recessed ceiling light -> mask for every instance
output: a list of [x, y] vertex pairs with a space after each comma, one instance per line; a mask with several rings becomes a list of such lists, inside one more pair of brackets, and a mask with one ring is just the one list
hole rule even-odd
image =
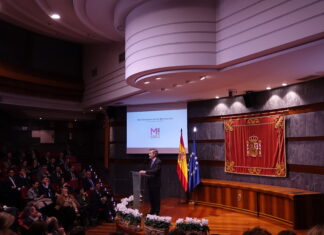
[[100, 110], [104, 109], [100, 106], [99, 109]]
[[74, 119], [75, 122], [77, 122], [77, 119]]
[[282, 83], [282, 86], [287, 86], [287, 83]]
[[156, 80], [161, 80], [162, 78], [161, 77], [157, 77], [157, 78], [154, 79]]
[[39, 117], [39, 120], [42, 120], [42, 117]]
[[206, 76], [201, 76], [200, 79], [201, 81], [206, 79]]
[[145, 85], [150, 84], [150, 81], [145, 81], [144, 83]]
[[61, 18], [59, 14], [55, 13], [51, 14], [53, 15], [50, 15], [51, 18], [55, 20], [57, 20]]
[[95, 110], [92, 109], [89, 111], [93, 112]]
[[266, 87], [267, 90], [271, 90], [271, 87], [267, 86], [269, 87]]
[[217, 96], [214, 98], [218, 99], [221, 97]]

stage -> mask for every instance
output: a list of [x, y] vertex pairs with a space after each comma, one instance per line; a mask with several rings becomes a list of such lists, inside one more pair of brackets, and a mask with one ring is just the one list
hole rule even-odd
[[[209, 219], [210, 234], [231, 235], [241, 235], [245, 231], [256, 226], [259, 226], [266, 229], [274, 235], [283, 230], [292, 229], [292, 228], [280, 222], [275, 221], [246, 214], [218, 208], [206, 206], [181, 203], [179, 198], [168, 198], [161, 201], [161, 216], [172, 216], [172, 225], [175, 225], [175, 221], [179, 218], [191, 217], [204, 218]], [[94, 227], [90, 227], [87, 232], [87, 235], [106, 235], [112, 232], [116, 232], [116, 225], [113, 223], [102, 223], [104, 224]], [[147, 203], [143, 203], [141, 212], [146, 213], [149, 211], [149, 206]], [[298, 235], [302, 235], [306, 234], [307, 230], [294, 230]]]

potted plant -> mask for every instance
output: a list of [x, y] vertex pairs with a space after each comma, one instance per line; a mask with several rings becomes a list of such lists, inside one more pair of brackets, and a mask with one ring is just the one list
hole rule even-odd
[[139, 231], [140, 229], [141, 219], [142, 213], [141, 213], [136, 209], [128, 208], [129, 204], [133, 201], [133, 196], [129, 196], [131, 197], [121, 199], [121, 203], [117, 204], [116, 209], [116, 221], [123, 226], [125, 226], [132, 230]]
[[171, 225], [171, 220], [172, 218], [168, 216], [162, 216], [152, 215], [148, 214], [145, 219], [144, 222], [144, 230], [145, 234], [153, 235], [163, 235], [167, 234]]
[[208, 224], [208, 220], [206, 219], [201, 219], [186, 217], [185, 219], [179, 218], [176, 222], [176, 228], [178, 228], [186, 232], [186, 234], [195, 233], [202, 235], [207, 235], [210, 230]]

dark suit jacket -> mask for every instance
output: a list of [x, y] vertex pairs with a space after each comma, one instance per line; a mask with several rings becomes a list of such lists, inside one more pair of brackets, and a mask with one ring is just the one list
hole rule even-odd
[[95, 186], [95, 181], [94, 179], [90, 179], [92, 180], [92, 184], [88, 178], [84, 178], [83, 181], [83, 187], [85, 191], [91, 190], [89, 189]]
[[160, 159], [158, 158], [156, 158], [152, 166], [150, 164], [150, 167], [147, 171], [146, 169], [146, 174], [149, 175], [148, 180], [148, 186], [152, 188], [152, 187], [156, 188], [160, 188], [161, 184], [161, 163], [162, 163]]

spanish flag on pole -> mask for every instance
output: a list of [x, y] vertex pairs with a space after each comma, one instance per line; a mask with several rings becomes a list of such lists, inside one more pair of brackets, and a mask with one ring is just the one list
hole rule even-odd
[[186, 152], [182, 135], [182, 128], [181, 130], [180, 143], [178, 156], [177, 167], [177, 173], [181, 184], [184, 189], [184, 191], [187, 191], [188, 187], [188, 169], [186, 156]]

